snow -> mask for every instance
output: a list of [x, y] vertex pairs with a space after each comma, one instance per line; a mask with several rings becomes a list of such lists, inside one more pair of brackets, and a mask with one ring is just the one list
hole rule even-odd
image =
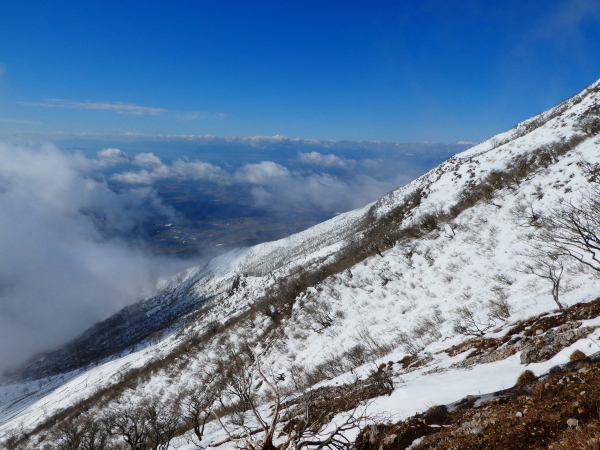
[[[452, 321], [457, 307], [468, 306], [484, 321], [490, 301], [501, 289], [513, 311], [508, 321], [498, 320], [488, 336], [501, 336], [513, 323], [555, 309], [545, 281], [519, 271], [528, 248], [530, 229], [523, 225], [523, 208], [531, 207], [540, 212], [549, 212], [560, 198], [577, 201], [588, 184], [577, 163], [583, 158], [600, 163], [600, 142], [590, 137], [549, 167], [530, 175], [516, 188], [499, 191], [492, 202], [476, 205], [422, 238], [398, 245], [308, 289], [294, 304], [291, 317], [283, 319], [279, 337], [264, 345], [264, 365], [275, 374], [310, 369], [360, 344], [388, 345], [387, 354], [321, 384], [347, 383], [355, 376], [364, 376], [378, 364], [401, 359], [406, 353], [399, 340], [401, 333], [410, 333], [427, 319], [439, 318], [438, 335], [426, 333], [414, 341], [434, 359], [422, 368], [399, 376], [392, 396], [378, 397], [369, 407], [372, 413], [386, 412], [397, 418], [408, 417], [433, 405], [450, 403], [470, 394], [484, 394], [512, 386], [523, 369], [518, 353], [505, 359], [464, 369], [452, 367], [466, 355], [449, 356], [438, 352], [467, 339], [453, 331]], [[581, 114], [600, 102], [600, 95], [591, 89], [549, 111], [456, 156], [411, 183], [392, 192], [374, 204], [343, 214], [288, 238], [233, 251], [215, 258], [203, 267], [193, 267], [176, 278], [161, 282], [164, 289], [191, 282], [195, 296], [213, 299], [201, 317], [157, 342], [143, 345], [126, 355], [118, 356], [95, 367], [47, 379], [0, 386], [0, 431], [17, 427], [29, 429], [60, 410], [90, 396], [95, 390], [115, 384], [122, 373], [165, 357], [189, 337], [204, 332], [212, 321], [222, 324], [248, 310], [267, 290], [300, 268], [317, 267], [341, 249], [371, 213], [379, 218], [403, 202], [406, 196], [419, 189], [427, 194], [405, 223], [415, 222], [426, 212], [446, 212], [470, 180], [482, 180], [493, 170], [504, 169], [517, 155], [528, 154], [544, 144], [574, 135], [573, 125]], [[190, 353], [188, 364], [176, 371], [161, 370], [127, 394], [133, 402], [148, 393], [159, 393], [165, 398], [196, 382], [196, 372], [222, 353], [221, 340], [212, 339], [199, 351]], [[568, 305], [600, 297], [600, 280], [597, 274], [573, 264], [565, 273], [561, 301]], [[596, 329], [592, 339], [582, 339], [547, 361], [526, 367], [539, 375], [555, 365], [566, 362], [570, 353], [577, 348], [589, 354], [599, 350], [600, 333]], [[270, 324], [269, 317], [257, 315], [253, 320], [228, 329], [223, 338], [232, 343], [255, 340]], [[331, 326], [321, 329], [315, 322], [314, 310], [322, 310], [332, 318]], [[222, 431], [213, 423], [207, 431], [207, 444], [225, 439]], [[234, 279], [242, 275], [244, 284], [234, 293], [229, 292]], [[173, 448], [194, 448], [182, 438], [173, 442]], [[525, 133], [526, 127], [539, 122], [542, 126]], [[600, 318], [583, 323], [600, 327]], [[159, 304], [146, 314], [159, 314]]]

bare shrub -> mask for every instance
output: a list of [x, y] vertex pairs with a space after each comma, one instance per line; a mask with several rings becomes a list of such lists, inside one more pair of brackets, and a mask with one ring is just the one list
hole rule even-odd
[[411, 330], [411, 334], [417, 339], [421, 339], [427, 344], [434, 341], [439, 339], [442, 337], [441, 333], [439, 329], [439, 324], [435, 322], [435, 321], [428, 317], [422, 317], [418, 319], [417, 323]]
[[466, 335], [483, 336], [485, 332], [495, 326], [495, 322], [488, 318], [484, 323], [477, 320], [474, 313], [467, 307], [463, 306], [461, 307], [457, 307], [454, 311], [455, 317], [453, 321], [453, 331], [456, 333]]
[[405, 352], [410, 355], [415, 356], [421, 351], [423, 347], [418, 343], [416, 339], [407, 333], [402, 331], [398, 332], [396, 340]]
[[596, 114], [591, 114], [584, 117], [574, 124], [573, 129], [581, 132], [588, 136], [593, 136], [600, 133], [600, 117]]
[[120, 405], [99, 419], [110, 436], [120, 436], [126, 446], [132, 450], [145, 450], [149, 447], [158, 450], [167, 450], [170, 442], [180, 428], [180, 413], [177, 402], [162, 403], [158, 398], [147, 398], [138, 403], [130, 403], [126, 405]]
[[58, 450], [102, 450], [106, 448], [108, 439], [108, 434], [106, 430], [102, 425], [100, 421], [93, 419], [87, 415], [82, 415], [76, 418], [70, 418], [59, 423], [52, 431], [48, 439], [53, 447]]
[[445, 322], [445, 318], [444, 318], [442, 313], [438, 306], [437, 305], [432, 307], [432, 312], [431, 319], [436, 323], [434, 324], [440, 325], [444, 323]]
[[310, 375], [313, 379], [321, 381], [321, 380], [335, 378], [335, 377], [344, 373], [352, 367], [348, 365], [345, 361], [347, 355], [338, 355], [334, 356], [331, 356], [321, 363], [317, 364], [311, 372]]
[[490, 289], [494, 294], [494, 298], [488, 300], [488, 305], [490, 317], [501, 320], [505, 320], [509, 318], [511, 314], [512, 310], [511, 306], [508, 302], [508, 295], [505, 289], [500, 286], [494, 286]]
[[438, 229], [438, 215], [430, 212], [431, 213], [426, 213], [422, 215], [419, 221], [419, 224], [421, 228], [428, 232]]
[[334, 314], [335, 317], [342, 320], [346, 318], [346, 313], [342, 310], [336, 310]]
[[512, 308], [508, 302], [506, 298], [497, 298], [488, 300], [488, 305], [490, 317], [500, 320], [505, 320], [509, 318], [511, 314]]
[[385, 364], [381, 364], [378, 368], [372, 370], [370, 374], [369, 373], [369, 378], [379, 393], [389, 395], [393, 393], [395, 387], [393, 377], [392, 371], [392, 367]]
[[600, 183], [600, 163], [596, 162], [592, 162], [582, 157], [577, 163], [588, 182], [593, 183]]
[[369, 361], [369, 357], [368, 352], [364, 345], [358, 342], [343, 354], [352, 366], [357, 367], [362, 365]]
[[508, 286], [512, 285], [516, 280], [515, 278], [508, 275], [504, 273], [496, 273], [492, 278], [499, 283]]
[[393, 345], [376, 340], [371, 333], [367, 328], [363, 328], [358, 331], [357, 338], [358, 342], [361, 342], [368, 350], [373, 360], [385, 355], [389, 353], [393, 350]]

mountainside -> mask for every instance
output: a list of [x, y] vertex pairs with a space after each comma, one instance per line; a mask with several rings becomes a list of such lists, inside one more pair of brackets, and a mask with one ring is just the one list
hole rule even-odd
[[[164, 282], [158, 294], [95, 326], [63, 349], [49, 354], [14, 373], [0, 387], [0, 439], [16, 448], [67, 448], [61, 424], [101, 422], [113, 431], [99, 448], [114, 448], [126, 441], [113, 418], [150, 405], [177, 418], [172, 435], [162, 448], [194, 448], [200, 437], [193, 429], [199, 417], [208, 421], [201, 444], [264, 449], [270, 421], [282, 411], [272, 430], [275, 444], [282, 445], [304, 423], [305, 446], [315, 448], [329, 436], [344, 435], [338, 449], [354, 439], [360, 426], [379, 421], [381, 414], [409, 416], [435, 405], [450, 403], [468, 394], [483, 394], [512, 386], [525, 365], [537, 375], [566, 360], [575, 348], [589, 354], [599, 349], [600, 309], [567, 317], [554, 310], [600, 297], [600, 265], [595, 257], [600, 229], [595, 221], [600, 167], [600, 81], [574, 97], [450, 159], [428, 173], [374, 203], [339, 216], [288, 238], [233, 251]], [[305, 411], [322, 410], [319, 401], [328, 405], [318, 420], [308, 413], [302, 423], [300, 409], [303, 398], [312, 398]], [[543, 328], [529, 318], [545, 313], [559, 318]], [[579, 236], [567, 227], [573, 220], [585, 229]], [[287, 445], [301, 447], [298, 436]], [[372, 399], [357, 413], [363, 400]], [[337, 435], [335, 423], [343, 424]]]

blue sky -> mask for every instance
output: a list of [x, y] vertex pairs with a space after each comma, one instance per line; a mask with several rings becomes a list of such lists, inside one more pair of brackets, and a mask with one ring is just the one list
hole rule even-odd
[[3, 3], [0, 21], [0, 131], [4, 136], [27, 131], [54, 138], [95, 132], [96, 136], [130, 133], [173, 135], [264, 136], [282, 135], [294, 138], [404, 142], [438, 142], [481, 141], [565, 99], [600, 77], [600, 2], [588, 0], [505, 1], [501, 2], [460, 0], [388, 1], [304, 1], [300, 2], [207, 0], [187, 1], [103, 2], [10, 0]]

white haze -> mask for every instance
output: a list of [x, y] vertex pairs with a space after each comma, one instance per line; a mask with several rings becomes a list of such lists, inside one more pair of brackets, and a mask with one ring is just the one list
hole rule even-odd
[[[23, 362], [37, 352], [50, 349], [64, 343], [95, 322], [150, 293], [158, 276], [169, 274], [182, 267], [177, 263], [150, 256], [115, 236], [134, 232], [142, 219], [156, 215], [169, 217], [173, 212], [160, 202], [154, 191], [148, 188], [131, 189], [121, 194], [114, 193], [101, 179], [93, 179], [91, 171], [104, 165], [106, 161], [89, 159], [61, 151], [50, 145], [0, 143], [0, 320], [0, 371]], [[104, 155], [122, 159], [123, 155], [110, 150]]]

